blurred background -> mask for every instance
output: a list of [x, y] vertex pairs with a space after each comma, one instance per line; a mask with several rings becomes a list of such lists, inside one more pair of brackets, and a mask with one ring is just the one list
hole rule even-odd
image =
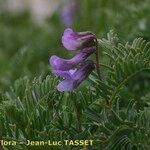
[[21, 13], [28, 12], [30, 15], [32, 19], [32, 21], [39, 24], [44, 22], [47, 17], [52, 15], [58, 8], [59, 0], [1, 0], [1, 13], [7, 13], [15, 15], [17, 15]]
[[13, 84], [15, 80], [21, 77], [26, 76], [32, 78], [36, 76], [42, 76], [44, 77], [48, 74], [50, 74], [50, 69], [48, 60], [52, 54], [56, 54], [63, 57], [69, 58], [72, 54], [68, 54], [61, 44], [61, 37], [65, 28], [70, 27], [77, 31], [84, 31], [88, 30], [94, 32], [98, 38], [106, 37], [107, 32], [113, 30], [119, 35], [120, 39], [123, 43], [128, 41], [132, 41], [135, 37], [142, 37], [147, 40], [150, 40], [150, 7], [150, 0], [144, 0], [143, 1], [137, 0], [126, 0], [124, 1], [116, 0], [50, 0], [0, 0], [0, 91], [3, 91], [9, 88], [9, 86]]
[[[146, 150], [142, 144], [149, 148], [150, 143], [149, 124], [150, 88], [150, 71], [136, 72], [143, 69], [143, 63], [148, 66], [149, 62], [149, 46], [147, 43], [147, 49], [142, 47], [150, 40], [150, 0], [54, 0], [0, 0], [0, 138], [12, 139], [16, 139], [21, 142], [27, 139], [39, 140], [50, 139], [56, 140], [69, 139], [95, 139], [103, 144], [96, 145], [97, 149], [110, 149], [108, 147], [112, 145], [111, 149], [115, 149], [121, 145], [129, 143], [133, 145], [133, 149]], [[91, 83], [88, 79], [79, 86], [76, 91], [63, 93], [58, 92], [54, 89], [59, 81], [51, 75], [51, 69], [49, 63], [50, 56], [55, 54], [63, 58], [70, 58], [76, 53], [67, 51], [62, 45], [61, 40], [64, 29], [69, 27], [76, 31], [92, 31], [98, 38], [102, 39], [109, 35], [109, 42], [104, 39], [104, 45], [102, 46], [103, 41], [99, 46], [101, 69], [101, 73], [105, 83], [96, 80], [95, 76], [90, 75]], [[35, 149], [37, 150], [37, 146], [28, 148], [23, 144], [18, 144], [17, 147], [10, 147], [9, 150]], [[141, 37], [146, 41], [143, 45], [143, 40], [135, 40], [132, 47], [122, 47], [127, 42], [131, 43], [136, 37]], [[109, 56], [113, 58], [111, 62], [107, 56], [103, 55], [104, 47], [108, 47]], [[113, 100], [112, 108], [106, 102], [109, 98], [109, 94]], [[118, 41], [123, 44], [118, 48], [113, 48]], [[121, 50], [125, 51], [125, 55], [121, 56]], [[46, 148], [41, 146], [41, 150], [46, 150]], [[121, 58], [117, 57], [120, 51]], [[144, 49], [146, 53], [142, 53]], [[110, 84], [114, 86], [106, 86]]]

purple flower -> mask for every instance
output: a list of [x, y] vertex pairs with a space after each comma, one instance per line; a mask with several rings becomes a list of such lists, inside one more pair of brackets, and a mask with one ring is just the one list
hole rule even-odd
[[61, 58], [55, 55], [51, 56], [51, 57], [49, 60], [50, 63], [52, 68], [52, 72], [56, 75], [59, 76], [64, 79], [64, 80], [59, 83], [57, 87], [57, 90], [62, 92], [65, 91], [69, 91], [74, 89], [78, 87], [82, 81], [84, 81], [87, 77], [93, 70], [95, 68], [94, 66], [94, 62], [89, 60], [86, 60], [89, 56], [95, 52], [96, 52], [96, 39], [94, 35], [90, 32], [73, 32], [72, 29], [68, 29], [70, 28], [66, 29], [62, 38], [62, 42], [65, 48], [66, 48], [69, 50], [80, 50], [74, 57], [68, 60], [66, 59]]
[[88, 47], [90, 48], [86, 48], [82, 50], [71, 59], [69, 60], [64, 59], [59, 57], [55, 55], [51, 56], [51, 57], [49, 61], [53, 70], [59, 70], [63, 71], [68, 70], [75, 67], [76, 66], [80, 63], [82, 62], [93, 53], [95, 52], [95, 47]]
[[[68, 71], [68, 74], [69, 76], [59, 83], [57, 87], [57, 90], [61, 92], [66, 91], [70, 91], [78, 87], [82, 82], [83, 81], [87, 78], [89, 74], [93, 71], [95, 67], [94, 66], [94, 62], [89, 60], [88, 60], [84, 62], [83, 62], [79, 68], [75, 71], [72, 73]], [[63, 75], [62, 76], [63, 78]]]
[[64, 47], [69, 50], [79, 50], [89, 47], [94, 46], [96, 45], [95, 36], [93, 33], [88, 31], [84, 32], [73, 32], [73, 30], [69, 28], [67, 28], [64, 32], [63, 36], [62, 37], [62, 42]]
[[77, 4], [76, 0], [69, 0], [65, 6], [64, 7], [61, 13], [61, 17], [65, 25], [69, 27], [70, 26], [71, 26], [74, 19], [76, 15], [77, 9]]

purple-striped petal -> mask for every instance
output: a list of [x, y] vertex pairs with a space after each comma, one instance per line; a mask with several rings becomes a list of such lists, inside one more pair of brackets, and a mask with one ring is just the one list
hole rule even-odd
[[62, 42], [64, 47], [69, 50], [79, 50], [89, 47], [94, 46], [96, 45], [95, 40], [95, 36], [92, 32], [86, 31], [88, 32], [73, 32], [73, 30], [69, 28], [67, 28], [64, 32], [64, 33], [62, 37]]
[[59, 83], [57, 87], [57, 90], [61, 92], [66, 91], [70, 91], [77, 88], [88, 76], [94, 69], [95, 68], [94, 66], [94, 62], [89, 60], [88, 60], [84, 62], [83, 62], [79, 68], [74, 73], [70, 75], [70, 79], [68, 78], [67, 78]]
[[95, 47], [89, 47], [91, 48], [86, 48], [81, 51], [72, 58], [73, 59], [67, 60], [68, 59], [63, 59], [55, 55], [51, 56], [49, 61], [51, 65], [52, 69], [53, 70], [57, 70], [55, 71], [59, 70], [64, 71], [69, 70], [75, 67], [80, 63], [82, 62], [93, 53], [95, 52]]

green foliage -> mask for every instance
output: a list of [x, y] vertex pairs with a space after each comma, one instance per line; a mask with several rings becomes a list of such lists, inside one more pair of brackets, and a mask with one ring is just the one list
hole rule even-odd
[[[96, 72], [92, 73], [88, 81], [84, 82], [78, 89], [72, 92], [60, 93], [55, 89], [58, 82], [58, 78], [54, 77], [51, 73], [48, 61], [49, 57], [54, 54], [71, 59], [72, 54], [70, 54], [62, 48], [60, 40], [64, 27], [60, 21], [57, 12], [48, 20], [48, 24], [39, 28], [29, 20], [29, 14], [22, 14], [15, 16], [4, 14], [0, 14], [0, 138], [8, 140], [17, 140], [17, 146], [10, 146], [4, 147], [10, 150], [47, 150], [51, 149], [72, 150], [84, 149], [93, 150], [150, 150], [150, 41], [150, 26], [149, 22], [150, 18], [150, 1], [128, 0], [124, 1], [114, 0], [83, 0], [78, 7], [78, 13], [73, 25], [73, 29], [77, 31], [93, 31], [99, 37], [104, 36], [110, 29], [114, 29], [118, 36], [112, 30], [107, 35], [107, 39], [103, 38], [98, 39], [100, 54], [100, 67], [102, 80], [99, 80]], [[75, 140], [86, 139], [94, 140], [93, 146], [64, 146], [60, 147], [54, 146], [27, 146], [25, 143], [27, 139], [32, 140], [56, 140], [56, 141], [68, 139]]]
[[149, 19], [150, 21], [150, 8], [149, 10], [150, 1], [148, 0], [138, 1], [140, 0], [127, 0], [123, 1], [115, 0], [82, 0], [84, 1], [79, 1], [80, 4], [78, 17], [73, 26], [79, 30], [91, 30], [99, 36], [99, 35], [103, 35], [113, 28], [119, 35], [120, 38], [121, 36], [122, 41], [131, 40], [138, 36], [143, 37], [149, 40], [150, 28]]
[[[83, 89], [80, 89], [74, 92], [65, 93], [63, 94], [56, 91], [55, 89], [58, 79], [48, 75], [44, 80], [40, 77], [36, 78], [31, 81], [28, 77], [20, 78], [15, 82], [13, 87], [3, 95], [1, 95], [2, 102], [0, 107], [1, 111], [0, 117], [1, 125], [0, 132], [4, 140], [5, 139], [15, 139], [19, 142], [17, 149], [36, 149], [36, 145], [28, 148], [24, 142], [28, 139], [35, 140], [60, 140], [62, 141], [66, 139], [93, 139], [94, 143], [93, 148], [98, 150], [101, 149], [115, 150], [126, 149], [141, 149], [145, 150], [150, 148], [150, 127], [149, 123], [150, 119], [149, 98], [149, 89], [148, 82], [150, 77], [145, 74], [149, 75], [150, 64], [149, 51], [150, 50], [149, 43], [141, 38], [137, 38], [130, 44], [128, 43], [124, 45], [119, 43], [116, 36], [111, 32], [109, 32], [107, 41], [106, 39], [99, 40], [100, 45], [103, 47], [104, 61], [101, 65], [102, 79], [103, 80], [99, 81], [95, 72], [90, 78], [93, 84]], [[138, 91], [131, 90], [132, 94], [128, 90], [135, 86], [140, 87], [140, 82], [136, 81], [143, 77], [145, 81], [141, 93], [135, 93]], [[67, 146], [69, 147], [62, 146], [63, 149], [77, 149], [80, 147]], [[49, 149], [49, 146], [42, 146], [38, 149]], [[50, 149], [58, 149], [60, 148], [55, 146]], [[105, 62], [105, 56], [106, 54], [106, 61]], [[10, 147], [12, 150], [14, 147]]]
[[43, 76], [47, 75], [49, 70], [48, 61], [50, 55], [53, 54], [55, 49], [59, 49], [57, 48], [61, 46], [58, 44], [59, 35], [61, 34], [59, 30], [57, 30], [57, 35], [55, 30], [52, 30], [53, 27], [49, 28], [50, 27], [41, 28], [34, 25], [29, 22], [29, 18], [25, 15], [24, 17], [23, 15], [16, 17], [11, 17], [7, 15], [3, 15], [1, 16], [0, 17], [0, 31], [1, 35], [0, 40], [0, 91], [2, 91], [8, 88], [14, 81], [20, 77], [27, 76], [34, 78], [35, 76], [39, 76], [39, 74]]
[[[119, 92], [122, 92], [122, 88], [127, 85], [129, 81], [133, 79], [137, 76], [141, 76], [138, 78], [143, 78], [141, 77], [145, 75], [141, 73], [146, 72], [148, 73], [150, 68], [150, 43], [140, 38], [135, 39], [132, 44], [126, 43], [124, 47], [121, 43], [115, 44], [115, 37], [114, 40], [110, 32], [108, 36], [108, 40], [103, 39], [99, 41], [100, 45], [105, 48], [104, 55], [108, 56], [107, 60], [107, 64], [105, 64], [105, 67], [107, 67], [107, 72], [105, 72], [103, 81], [95, 80], [93, 81], [96, 83], [96, 87], [98, 91], [103, 98], [107, 100], [109, 100], [113, 103], [118, 97], [119, 96]], [[146, 89], [148, 93], [149, 89], [150, 90], [148, 85], [147, 87], [146, 84], [144, 90]], [[148, 83], [149, 77], [149, 76], [148, 76], [144, 78]], [[133, 94], [133, 98], [135, 98], [134, 96]]]
[[[105, 49], [103, 52], [106, 56], [107, 63], [101, 65], [101, 70], [103, 74], [101, 82], [97, 78], [95, 73], [91, 78], [94, 84], [95, 92], [102, 98], [104, 102], [105, 108], [98, 117], [95, 109], [88, 110], [88, 115], [90, 119], [94, 121], [97, 125], [101, 133], [102, 139], [101, 143], [105, 143], [103, 148], [114, 150], [118, 150], [122, 148], [127, 149], [135, 149], [132, 147], [136, 147], [136, 149], [150, 149], [150, 141], [145, 139], [149, 138], [150, 129], [149, 122], [150, 117], [149, 116], [150, 111], [149, 107], [149, 98], [144, 102], [142, 96], [149, 95], [150, 88], [149, 84], [150, 62], [150, 43], [140, 38], [135, 39], [131, 44], [127, 43], [125, 46], [119, 43], [116, 43], [116, 36], [113, 36], [112, 31], [108, 35], [108, 40], [105, 39], [99, 40], [100, 45]], [[140, 88], [141, 84], [138, 79], [143, 79], [144, 84], [142, 89]], [[133, 90], [134, 86], [138, 87], [136, 91]], [[148, 76], [145, 77], [146, 72]], [[97, 132], [98, 138], [100, 136]], [[96, 120], [99, 120], [98, 124]]]

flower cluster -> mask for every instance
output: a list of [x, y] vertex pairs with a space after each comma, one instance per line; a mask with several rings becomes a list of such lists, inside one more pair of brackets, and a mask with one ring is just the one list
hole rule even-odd
[[95, 39], [96, 39], [93, 33], [86, 31], [88, 32], [73, 32], [73, 30], [69, 28], [65, 30], [63, 35], [62, 37], [62, 41], [63, 45], [67, 50], [72, 51], [77, 51], [78, 53], [72, 58], [68, 60], [67, 59], [63, 59], [55, 55], [51, 56], [49, 60], [52, 68], [52, 72], [56, 75], [57, 75], [63, 78], [64, 80], [59, 83], [57, 87], [57, 90], [62, 92], [65, 91], [70, 91], [78, 87], [82, 81], [86, 79], [90, 73], [94, 70], [95, 66], [94, 67], [94, 62], [90, 60], [87, 60], [88, 57], [96, 51], [96, 44]]

